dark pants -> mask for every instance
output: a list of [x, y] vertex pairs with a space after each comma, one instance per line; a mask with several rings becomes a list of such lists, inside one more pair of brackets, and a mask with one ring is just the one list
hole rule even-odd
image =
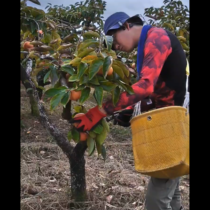
[[147, 210], [178, 210], [182, 209], [181, 206], [181, 193], [179, 189], [180, 178], [172, 179], [167, 179], [151, 178], [149, 182], [146, 197], [146, 201], [145, 205]]

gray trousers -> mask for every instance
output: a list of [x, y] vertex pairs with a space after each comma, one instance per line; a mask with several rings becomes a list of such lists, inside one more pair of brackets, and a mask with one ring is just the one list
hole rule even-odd
[[148, 184], [147, 192], [146, 197], [145, 206], [147, 210], [178, 210], [182, 209], [181, 204], [181, 193], [179, 189], [180, 178], [172, 179], [166, 179], [152, 178], [152, 176]]

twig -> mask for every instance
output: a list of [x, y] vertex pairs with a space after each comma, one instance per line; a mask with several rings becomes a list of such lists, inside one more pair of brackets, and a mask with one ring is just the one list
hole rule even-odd
[[74, 26], [70, 25], [69, 22], [61, 20], [62, 19], [58, 19], [48, 15], [47, 17], [53, 19], [64, 23], [68, 25], [70, 28], [75, 29], [82, 27], [80, 25]]

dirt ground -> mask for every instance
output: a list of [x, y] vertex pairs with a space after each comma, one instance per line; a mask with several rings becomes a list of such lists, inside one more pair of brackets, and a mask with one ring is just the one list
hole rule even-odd
[[[38, 121], [36, 117], [31, 116], [30, 109], [29, 99], [23, 86], [21, 89], [21, 119], [23, 126], [21, 129], [21, 210], [67, 210], [72, 202], [70, 196], [70, 173], [68, 160], [49, 134]], [[134, 162], [132, 150], [131, 133], [130, 128], [124, 128], [112, 125], [110, 134], [106, 140], [105, 145], [107, 152], [107, 158], [105, 163], [101, 157], [98, 157], [97, 152], [91, 157], [85, 154], [86, 164], [86, 177], [88, 197], [88, 201], [82, 206], [73, 209], [86, 210], [144, 210], [145, 195], [149, 178], [136, 172], [134, 168]], [[60, 131], [67, 135], [69, 128], [69, 123], [61, 118], [62, 107], [61, 106], [52, 113], [49, 110], [49, 104], [45, 103], [44, 105], [50, 118]], [[180, 187], [182, 194], [182, 200], [185, 210], [189, 210], [189, 175], [182, 178]], [[93, 107], [94, 103], [90, 101], [84, 104], [87, 107]]]

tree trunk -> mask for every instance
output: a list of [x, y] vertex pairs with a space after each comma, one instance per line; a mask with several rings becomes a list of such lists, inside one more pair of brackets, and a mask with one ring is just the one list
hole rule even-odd
[[39, 113], [37, 101], [35, 100], [33, 92], [33, 89], [31, 89], [27, 91], [27, 89], [32, 88], [32, 87], [28, 81], [27, 83], [27, 77], [26, 72], [22, 65], [20, 65], [21, 71], [21, 79], [22, 83], [26, 89], [26, 91], [28, 95], [30, 100], [31, 110], [31, 114], [34, 116], [39, 116]]
[[87, 146], [86, 142], [79, 142], [75, 147], [70, 157], [71, 176], [71, 189], [72, 195], [76, 202], [78, 202], [83, 201], [87, 199], [86, 185], [85, 172], [85, 162], [84, 155], [86, 148], [87, 150]]
[[38, 109], [40, 113], [40, 120], [43, 125], [50, 133], [54, 138], [59, 147], [60, 147], [69, 160], [71, 171], [71, 188], [72, 196], [75, 200], [76, 201], [85, 201], [87, 198], [86, 188], [85, 169], [85, 162], [84, 155], [85, 151], [87, 148], [87, 143], [85, 142], [80, 142], [74, 147], [72, 146], [68, 140], [57, 128], [57, 127], [50, 122], [46, 114], [44, 107], [39, 101], [38, 93], [34, 84], [30, 77], [31, 66], [29, 63], [27, 66], [26, 73], [27, 79], [33, 89], [35, 98], [37, 100], [38, 104]]

